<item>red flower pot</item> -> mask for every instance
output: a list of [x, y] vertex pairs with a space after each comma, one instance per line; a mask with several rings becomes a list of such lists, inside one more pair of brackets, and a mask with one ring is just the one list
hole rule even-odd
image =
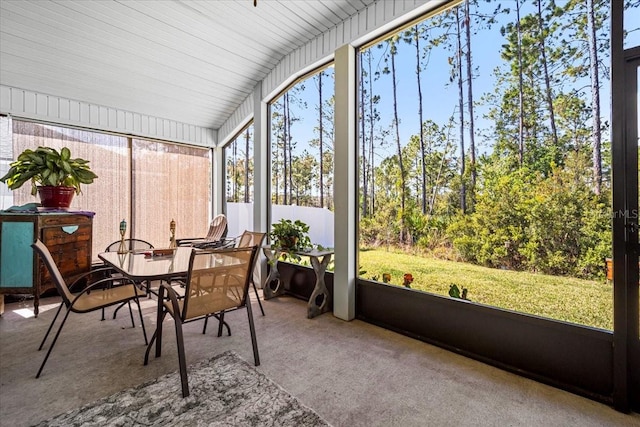
[[75, 187], [59, 186], [37, 186], [38, 192], [40, 197], [42, 206], [49, 208], [68, 208], [70, 205], [75, 193]]

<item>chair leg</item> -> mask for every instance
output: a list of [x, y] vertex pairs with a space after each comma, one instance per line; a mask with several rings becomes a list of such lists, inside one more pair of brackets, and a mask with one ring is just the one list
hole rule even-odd
[[129, 307], [130, 316], [132, 323], [132, 328], [135, 328], [135, 325], [132, 310], [130, 302], [130, 301], [131, 300], [127, 301], [128, 309]]
[[[224, 311], [222, 311], [219, 315], [218, 321], [219, 319], [218, 330], [218, 337], [221, 337], [223, 332], [224, 318]], [[230, 337], [230, 328], [228, 331]]]
[[[143, 330], [143, 334], [146, 346], [148, 343], [146, 331], [144, 323], [143, 318], [141, 307], [138, 298], [136, 298], [135, 301], [138, 308], [141, 324]], [[133, 323], [133, 315], [132, 317], [132, 325]], [[129, 307], [130, 309], [131, 311], [131, 307]], [[135, 328], [135, 324], [133, 327]]]
[[146, 348], [145, 355], [143, 365], [148, 365], [149, 355], [151, 348], [152, 348], [158, 334], [158, 329], [156, 329], [153, 334], [151, 338], [151, 339], [147, 345], [147, 350]]
[[201, 333], [205, 334], [208, 323], [208, 317], [212, 316], [219, 320], [218, 331], [218, 337], [222, 336], [223, 325], [226, 326], [228, 332], [228, 336], [231, 336], [230, 327], [224, 320], [224, 312], [223, 312], [219, 315], [213, 314], [213, 315], [209, 315], [205, 316], [205, 319], [203, 327], [203, 332]]
[[126, 303], [122, 303], [114, 310], [112, 318], [115, 320], [117, 315], [117, 313], [125, 304]]
[[253, 287], [257, 300], [259, 304], [260, 309], [263, 316], [265, 316], [265, 314], [260, 298], [258, 294], [257, 288], [255, 283], [252, 279], [252, 283]]
[[253, 316], [250, 301], [247, 300], [246, 305], [249, 324], [251, 336], [253, 352], [254, 356], [254, 362], [255, 366], [259, 366], [260, 364], [259, 354], [257, 341]]
[[67, 309], [67, 311], [63, 319], [62, 323], [61, 323], [55, 336], [50, 347], [49, 348], [45, 357], [37, 373], [36, 378], [39, 378], [44, 367], [50, 355], [64, 325], [67, 319], [70, 312], [71, 311]]
[[38, 349], [39, 352], [42, 349], [45, 342], [50, 332], [51, 331], [56, 320], [61, 311], [62, 307], [65, 303], [61, 303], [46, 333]]
[[231, 333], [229, 324], [225, 321], [224, 320], [224, 313], [226, 312], [222, 311], [219, 315], [214, 315], [218, 320], [219, 321], [218, 330], [218, 335], [216, 336], [220, 337], [222, 336], [223, 326], [227, 327], [228, 336], [231, 336]]
[[174, 317], [175, 330], [178, 350], [179, 363], [183, 398], [188, 397], [190, 393], [189, 392], [188, 380], [186, 368], [186, 360], [184, 348], [184, 341], [183, 337], [182, 324], [180, 320]]
[[[151, 298], [150, 287], [150, 283], [148, 280], [146, 283], [145, 295], [146, 295], [150, 298]], [[115, 321], [117, 314], [118, 310], [123, 307], [125, 303], [122, 303], [114, 310], [113, 314], [113, 318]], [[101, 320], [104, 320], [104, 308], [103, 311], [103, 319]]]
[[[149, 342], [146, 349], [144, 361], [144, 365], [147, 365], [150, 351], [154, 343], [156, 343], [156, 353], [155, 357], [160, 357], [161, 348], [162, 332], [162, 323], [167, 312], [163, 312], [163, 314], [158, 317], [158, 321], [156, 329]], [[145, 337], [146, 339], [146, 332]]]

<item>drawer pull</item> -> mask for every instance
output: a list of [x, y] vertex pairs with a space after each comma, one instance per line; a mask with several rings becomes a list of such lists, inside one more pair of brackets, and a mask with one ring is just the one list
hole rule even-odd
[[68, 234], [72, 234], [76, 232], [78, 230], [79, 226], [75, 225], [76, 226], [65, 226], [61, 227], [63, 231], [67, 233]]

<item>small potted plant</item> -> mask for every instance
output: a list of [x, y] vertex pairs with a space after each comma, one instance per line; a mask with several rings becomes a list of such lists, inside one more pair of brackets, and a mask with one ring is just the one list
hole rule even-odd
[[0, 180], [8, 185], [9, 189], [16, 190], [28, 181], [32, 182], [31, 195], [40, 194], [42, 207], [61, 208], [68, 208], [75, 193], [79, 195], [81, 191], [80, 184], [91, 184], [98, 176], [89, 169], [89, 161], [79, 158], [71, 158], [70, 150], [66, 147], [62, 148], [59, 153], [56, 149], [45, 147], [39, 147], [35, 150], [27, 149], [18, 156], [17, 160], [11, 163], [9, 171]]
[[272, 229], [269, 235], [272, 241], [272, 246], [286, 252], [292, 253], [307, 250], [312, 246], [308, 232], [310, 227], [307, 224], [299, 220], [294, 221], [282, 218], [279, 222], [272, 224]]

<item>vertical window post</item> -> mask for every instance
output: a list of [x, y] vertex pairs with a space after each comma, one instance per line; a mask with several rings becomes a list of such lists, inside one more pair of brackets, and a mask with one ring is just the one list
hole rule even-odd
[[357, 214], [356, 205], [357, 198], [356, 183], [357, 142], [356, 123], [356, 55], [355, 48], [348, 44], [335, 51], [335, 177], [334, 181], [335, 217], [343, 219], [335, 222], [334, 234], [335, 252], [334, 288], [333, 292], [334, 316], [344, 320], [351, 320], [355, 318], [356, 249], [356, 218]]

